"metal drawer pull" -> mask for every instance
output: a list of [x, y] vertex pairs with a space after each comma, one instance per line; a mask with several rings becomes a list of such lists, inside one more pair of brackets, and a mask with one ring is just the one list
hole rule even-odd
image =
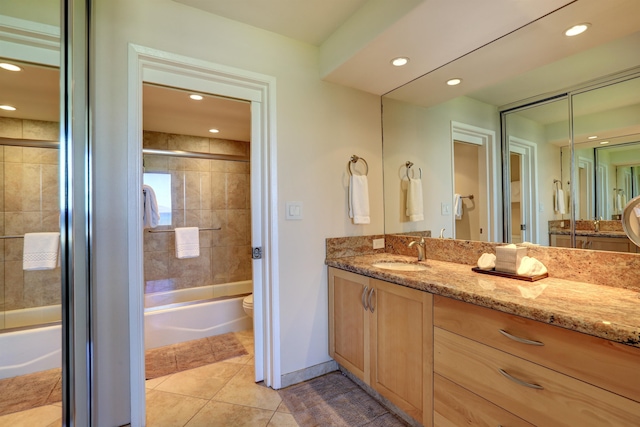
[[366, 301], [366, 295], [368, 290], [368, 286], [364, 286], [361, 298], [361, 301], [364, 309], [368, 311], [368, 307]]
[[372, 297], [374, 293], [375, 289], [373, 288], [371, 288], [368, 298], [368, 305], [371, 312], [372, 313], [374, 312], [375, 308], [373, 304], [372, 303]]
[[541, 386], [537, 384], [528, 383], [516, 378], [512, 376], [502, 369], [498, 369], [498, 370], [503, 376], [512, 381], [522, 386], [532, 388], [539, 390], [545, 389]]
[[521, 343], [531, 345], [542, 346], [545, 344], [544, 343], [537, 341], [530, 340], [518, 337], [511, 334], [499, 328], [499, 332], [506, 337], [510, 339]]

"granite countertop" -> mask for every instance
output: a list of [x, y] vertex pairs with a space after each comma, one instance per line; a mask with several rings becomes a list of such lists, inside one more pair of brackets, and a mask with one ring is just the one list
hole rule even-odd
[[[575, 234], [578, 236], [604, 237], [623, 238], [627, 238], [626, 232], [622, 231], [600, 231], [596, 232], [592, 230], [576, 230]], [[552, 235], [569, 235], [572, 233], [568, 230], [566, 231], [550, 231], [549, 234]]]
[[373, 267], [372, 263], [388, 261], [416, 263], [416, 257], [386, 254], [379, 254], [327, 259], [326, 265], [386, 281], [505, 312], [640, 348], [640, 293], [630, 290], [548, 277], [534, 282], [530, 282], [476, 273], [468, 265], [432, 260], [418, 262], [428, 267], [425, 271], [409, 272], [388, 270]]

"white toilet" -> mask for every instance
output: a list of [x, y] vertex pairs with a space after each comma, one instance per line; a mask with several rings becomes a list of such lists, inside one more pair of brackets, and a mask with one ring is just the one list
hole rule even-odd
[[245, 312], [248, 316], [252, 318], [253, 316], [253, 294], [249, 295], [243, 299], [243, 308]]

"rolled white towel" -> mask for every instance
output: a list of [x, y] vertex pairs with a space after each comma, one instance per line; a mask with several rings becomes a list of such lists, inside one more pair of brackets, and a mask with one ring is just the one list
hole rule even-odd
[[531, 277], [541, 275], [547, 273], [547, 268], [537, 259], [532, 257], [524, 256], [521, 261], [519, 266], [517, 270], [518, 275]]
[[478, 258], [477, 264], [478, 268], [485, 270], [489, 270], [494, 268], [495, 266], [496, 256], [493, 254], [487, 253], [483, 253], [479, 259]]

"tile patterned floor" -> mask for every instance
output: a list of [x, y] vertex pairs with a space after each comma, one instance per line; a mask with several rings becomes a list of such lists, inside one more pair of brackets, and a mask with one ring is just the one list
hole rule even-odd
[[[254, 371], [253, 356], [254, 352], [252, 331], [247, 331], [234, 334], [247, 351], [245, 355], [149, 380], [146, 382], [147, 394], [147, 427], [196, 427], [201, 426], [266, 427], [299, 427], [277, 392], [260, 383], [256, 384], [253, 379]], [[7, 415], [0, 417], [0, 427], [48, 427], [61, 426], [61, 405], [57, 403]]]

